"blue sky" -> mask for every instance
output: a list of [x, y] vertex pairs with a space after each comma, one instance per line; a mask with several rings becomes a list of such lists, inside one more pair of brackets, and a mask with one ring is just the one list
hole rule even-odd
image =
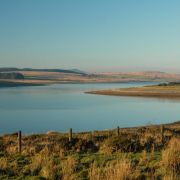
[[65, 69], [77, 68], [88, 71], [97, 71], [150, 70], [173, 71], [180, 72], [180, 0], [84, 0], [0, 0], [0, 66], [46, 68], [67, 68]]

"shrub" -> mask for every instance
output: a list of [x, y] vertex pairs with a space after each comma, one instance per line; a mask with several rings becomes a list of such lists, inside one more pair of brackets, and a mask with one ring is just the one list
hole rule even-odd
[[119, 150], [122, 152], [137, 152], [142, 150], [142, 148], [139, 141], [134, 139], [130, 139], [125, 137], [113, 137], [115, 138], [111, 138], [106, 140], [101, 148], [101, 150], [104, 149], [109, 149], [109, 151], [110, 153], [115, 152]]

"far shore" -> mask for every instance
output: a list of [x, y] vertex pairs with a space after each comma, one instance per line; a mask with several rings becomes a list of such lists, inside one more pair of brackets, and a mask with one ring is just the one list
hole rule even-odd
[[[156, 83], [167, 82], [175, 82], [180, 81], [180, 75], [178, 74], [172, 74], [160, 72], [152, 71], [154, 72], [133, 72], [125, 73], [121, 72], [117, 73], [84, 73], [80, 72], [63, 70], [53, 69], [14, 69], [4, 69], [2, 74], [0, 78], [0, 88], [3, 87], [8, 87], [29, 86], [40, 86], [53, 84], [74, 83], [120, 83], [141, 82], [152, 82]], [[1, 67], [0, 70], [1, 72]]]

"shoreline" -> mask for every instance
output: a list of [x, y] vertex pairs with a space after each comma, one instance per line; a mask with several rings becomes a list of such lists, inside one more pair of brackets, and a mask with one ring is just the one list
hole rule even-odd
[[46, 86], [54, 84], [101, 84], [106, 83], [110, 84], [117, 83], [147, 83], [149, 82], [156, 83], [158, 82], [150, 81], [71, 81], [69, 80], [65, 81], [49, 80], [26, 80], [8, 80], [0, 79], [0, 88], [13, 87], [17, 87], [34, 86]]
[[[146, 128], [158, 128], [162, 126], [166, 127], [167, 128], [178, 129], [176, 130], [180, 131], [180, 119], [179, 121], [175, 121], [170, 123], [151, 124], [139, 126], [126, 127], [122, 127], [118, 126], [119, 130], [122, 131], [127, 131], [132, 132], [130, 131], [135, 131]], [[110, 129], [96, 130], [82, 131], [84, 130], [80, 131], [73, 131], [73, 134], [79, 135], [84, 134], [88, 134], [94, 132], [101, 134], [102, 132], [102, 134], [108, 132], [115, 132], [116, 130], [116, 128], [114, 128]], [[26, 136], [39, 135], [54, 134], [58, 135], [68, 134], [68, 132], [66, 131], [60, 131], [50, 130], [46, 132], [33, 133], [29, 133], [23, 132], [25, 137]], [[15, 134], [17, 132], [13, 132], [9, 133], [4, 133], [0, 134], [0, 137], [5, 136], [10, 136]]]

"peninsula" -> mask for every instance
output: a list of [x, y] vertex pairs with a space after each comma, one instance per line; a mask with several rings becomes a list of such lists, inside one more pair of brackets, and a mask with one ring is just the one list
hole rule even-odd
[[135, 96], [140, 97], [138, 96], [145, 97], [151, 97], [168, 98], [180, 98], [180, 83], [178, 82], [173, 82], [169, 83], [164, 83], [162, 84], [149, 86], [137, 87], [124, 88], [116, 89], [102, 90], [86, 92], [86, 93], [95, 94], [105, 95], [122, 96]]

